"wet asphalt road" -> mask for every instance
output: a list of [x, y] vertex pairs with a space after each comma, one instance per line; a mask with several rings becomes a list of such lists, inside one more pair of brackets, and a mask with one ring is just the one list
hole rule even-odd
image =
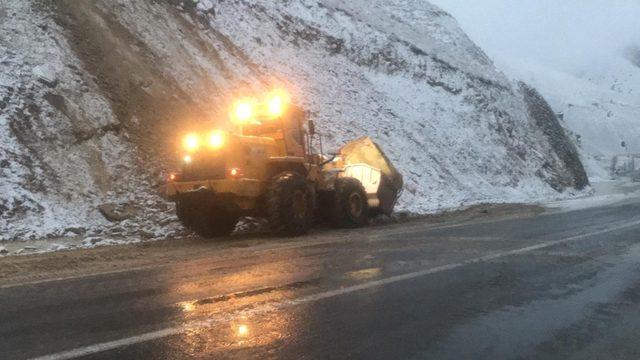
[[330, 233], [310, 239], [275, 243], [271, 246], [237, 250], [227, 257], [224, 249], [214, 256], [148, 268], [79, 278], [0, 288], [0, 359], [19, 359], [50, 355], [52, 359], [79, 356], [89, 359], [275, 358], [296, 359], [528, 359], [640, 359], [640, 202], [630, 201], [623, 204], [524, 219], [496, 221], [436, 228], [420, 223], [354, 231], [335, 239]]

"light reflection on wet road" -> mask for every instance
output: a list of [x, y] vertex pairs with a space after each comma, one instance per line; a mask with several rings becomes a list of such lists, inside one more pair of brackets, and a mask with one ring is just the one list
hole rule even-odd
[[[470, 358], [605, 358], [613, 352], [617, 358], [638, 359], [640, 345], [635, 336], [640, 328], [640, 204], [632, 203], [563, 214], [437, 229], [419, 228], [360, 232], [347, 241], [257, 252], [248, 247], [243, 259], [212, 258], [209, 264], [185, 262], [162, 268], [0, 290], [0, 347], [7, 358], [28, 358], [121, 339], [135, 339], [128, 343], [85, 356], [92, 359], [155, 358], [171, 359], [190, 358], [310, 358], [382, 358], [447, 359]], [[180, 329], [175, 333], [146, 341], [134, 341], [137, 336], [160, 329]], [[439, 269], [427, 274], [424, 269]], [[572, 241], [553, 243], [568, 238]]]

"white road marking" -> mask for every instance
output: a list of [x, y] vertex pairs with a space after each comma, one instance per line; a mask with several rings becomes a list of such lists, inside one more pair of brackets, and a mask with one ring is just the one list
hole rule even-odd
[[[255, 314], [317, 301], [377, 287], [459, 268], [469, 265], [485, 262], [505, 257], [522, 254], [595, 236], [601, 235], [634, 227], [640, 225], [640, 221], [635, 221], [597, 231], [565, 238], [558, 240], [543, 242], [538, 244], [483, 256], [456, 263], [449, 264], [414, 272], [393, 276], [386, 278], [306, 296], [273, 304], [268, 304], [251, 312]], [[90, 345], [67, 351], [36, 357], [31, 360], [58, 360], [71, 359], [129, 346], [174, 335], [178, 335], [194, 328], [209, 327], [225, 319], [213, 318], [202, 321], [194, 321], [181, 326], [172, 327], [122, 339]]]
[[530, 246], [513, 250], [491, 254], [456, 263], [449, 264], [423, 270], [390, 277], [365, 283], [303, 297], [288, 302], [292, 305], [307, 303], [371, 288], [382, 286], [401, 281], [408, 280], [428, 275], [446, 271], [477, 263], [485, 262], [513, 255], [517, 255], [571, 242], [593, 236], [603, 235], [608, 233], [625, 229], [640, 225], [640, 221], [636, 221], [616, 227], [585, 234], [578, 235], [558, 240], [545, 242]]
[[147, 333], [129, 338], [126, 338], [109, 342], [100, 343], [59, 353], [42, 356], [34, 359], [46, 360], [63, 359], [71, 359], [98, 353], [119, 348], [128, 346], [133, 344], [145, 342], [181, 333], [183, 329], [177, 327], [173, 328], [169, 328]]

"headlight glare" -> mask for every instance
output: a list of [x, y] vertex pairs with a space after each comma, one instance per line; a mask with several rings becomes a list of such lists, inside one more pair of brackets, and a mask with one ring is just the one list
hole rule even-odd
[[200, 146], [200, 139], [198, 135], [193, 133], [186, 135], [183, 140], [183, 147], [186, 151], [190, 152], [194, 152], [197, 151]]
[[225, 139], [224, 134], [220, 131], [214, 131], [209, 134], [209, 146], [213, 149], [219, 149], [224, 146]]

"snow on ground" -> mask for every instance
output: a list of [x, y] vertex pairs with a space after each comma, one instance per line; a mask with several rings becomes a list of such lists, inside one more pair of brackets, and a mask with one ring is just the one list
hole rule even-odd
[[[501, 74], [481, 50], [468, 39], [451, 16], [426, 2], [417, 0], [369, 1], [315, 0], [276, 1], [133, 1], [57, 2], [45, 7], [38, 1], [8, 0], [0, 4], [0, 141], [0, 241], [80, 236], [88, 246], [126, 239], [133, 241], [174, 236], [181, 231], [172, 213], [173, 207], [160, 197], [162, 179], [179, 155], [172, 145], [187, 126], [219, 127], [230, 99], [239, 94], [263, 91], [275, 85], [286, 86], [317, 123], [329, 147], [335, 148], [348, 140], [367, 134], [379, 142], [405, 177], [406, 186], [398, 210], [420, 214], [486, 202], [531, 202], [579, 194], [573, 189], [581, 169], [569, 167], [554, 144], [567, 142], [556, 134], [553, 140], [542, 124], [556, 121], [544, 116], [544, 103], [527, 98], [520, 87]], [[115, 223], [108, 222], [98, 209], [104, 204], [133, 209], [130, 219]]]
[[543, 202], [542, 205], [548, 208], [550, 213], [574, 211], [597, 207], [601, 207], [619, 203], [640, 198], [640, 182], [632, 182], [627, 179], [621, 179], [619, 180], [613, 180], [593, 182], [592, 187], [593, 191], [588, 194], [574, 198]]

